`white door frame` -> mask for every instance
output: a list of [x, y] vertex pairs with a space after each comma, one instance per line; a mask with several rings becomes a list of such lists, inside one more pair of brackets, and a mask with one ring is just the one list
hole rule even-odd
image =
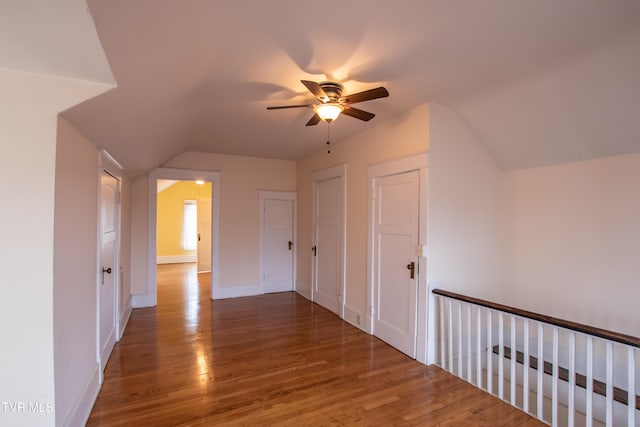
[[118, 342], [121, 337], [120, 312], [120, 289], [121, 285], [120, 276], [121, 232], [121, 204], [120, 197], [122, 184], [123, 167], [106, 150], [100, 149], [98, 155], [98, 231], [98, 240], [96, 282], [96, 356], [99, 367], [99, 383], [103, 383], [106, 361], [101, 361], [101, 336], [100, 332], [101, 318], [101, 302], [100, 298], [102, 278], [102, 259], [101, 261], [103, 231], [102, 228], [102, 185], [101, 177], [103, 172], [106, 172], [114, 177], [118, 181], [117, 198], [116, 237], [114, 263], [113, 267], [114, 291], [114, 317], [115, 341]]
[[157, 279], [156, 275], [157, 257], [156, 251], [157, 205], [157, 179], [164, 179], [188, 181], [204, 180], [212, 183], [212, 218], [211, 260], [210, 293], [211, 300], [219, 287], [219, 278], [220, 272], [219, 253], [220, 184], [221, 172], [211, 171], [168, 168], [157, 168], [149, 173], [148, 192], [148, 228], [147, 265], [148, 275], [147, 294], [141, 295], [136, 295], [136, 302], [135, 306], [140, 307], [144, 306], [149, 307], [157, 305]]
[[368, 243], [367, 270], [368, 294], [368, 309], [366, 315], [366, 329], [370, 334], [374, 333], [373, 323], [375, 314], [374, 310], [375, 306], [374, 269], [376, 267], [374, 249], [374, 213], [375, 207], [374, 192], [376, 188], [376, 178], [419, 170], [419, 246], [416, 250], [418, 257], [417, 309], [416, 313], [417, 323], [416, 359], [421, 362], [426, 363], [426, 342], [427, 327], [426, 323], [427, 315], [428, 299], [426, 281], [426, 274], [427, 210], [427, 179], [428, 153], [422, 153], [416, 155], [392, 161], [372, 165], [368, 167], [369, 194]]
[[[340, 269], [341, 269], [339, 289], [339, 301], [340, 305], [338, 314], [340, 318], [344, 318], [345, 295], [346, 279], [346, 225], [347, 203], [347, 164], [340, 164], [335, 166], [312, 173], [312, 199], [313, 197], [311, 241], [314, 246], [317, 244], [316, 237], [316, 214], [317, 210], [316, 199], [316, 191], [318, 182], [341, 177], [343, 185], [343, 194], [340, 231], [341, 233], [340, 245], [341, 255], [340, 259], [341, 263]], [[311, 252], [311, 301], [315, 301], [316, 277], [316, 259]]]
[[293, 202], [293, 241], [292, 254], [293, 258], [292, 281], [293, 288], [290, 290], [295, 291], [296, 265], [296, 244], [297, 240], [296, 236], [297, 226], [297, 192], [259, 190], [259, 275], [259, 283], [262, 287], [265, 270], [263, 257], [264, 249], [265, 204], [266, 200], [289, 200]]

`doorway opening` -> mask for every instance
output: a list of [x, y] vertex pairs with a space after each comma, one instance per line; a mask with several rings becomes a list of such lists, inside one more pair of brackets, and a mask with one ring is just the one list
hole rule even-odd
[[173, 180], [159, 178], [156, 183], [157, 190], [156, 211], [156, 257], [157, 261], [156, 280], [162, 271], [165, 275], [167, 271], [181, 271], [189, 273], [187, 283], [194, 285], [184, 288], [192, 291], [197, 298], [199, 280], [207, 280], [211, 270], [211, 229], [212, 183], [204, 180]]
[[[150, 172], [148, 190], [149, 199], [148, 222], [148, 283], [147, 294], [138, 296], [136, 306], [155, 306], [157, 302], [157, 265], [192, 262], [195, 270], [209, 276], [210, 295], [212, 299], [219, 284], [219, 274], [218, 261], [220, 172], [162, 168]], [[167, 216], [162, 213], [167, 202], [172, 202], [173, 206]], [[194, 222], [196, 228], [194, 237], [193, 232]]]

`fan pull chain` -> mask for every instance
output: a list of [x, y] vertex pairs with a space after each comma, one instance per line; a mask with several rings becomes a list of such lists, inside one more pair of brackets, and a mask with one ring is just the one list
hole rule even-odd
[[331, 153], [330, 146], [330, 123], [327, 123], [327, 133], [328, 135], [326, 145], [327, 143], [327, 153], [329, 154]]

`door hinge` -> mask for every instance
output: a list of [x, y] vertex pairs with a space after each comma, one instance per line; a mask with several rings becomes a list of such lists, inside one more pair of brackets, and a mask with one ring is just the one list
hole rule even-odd
[[116, 204], [120, 204], [121, 202], [121, 192], [116, 192], [115, 195], [115, 202]]

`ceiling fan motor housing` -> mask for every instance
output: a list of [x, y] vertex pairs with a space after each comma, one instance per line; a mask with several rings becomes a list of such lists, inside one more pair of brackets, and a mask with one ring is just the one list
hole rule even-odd
[[325, 93], [329, 99], [328, 101], [323, 99], [320, 100], [323, 102], [338, 102], [341, 97], [343, 86], [342, 84], [335, 82], [320, 82], [319, 85]]

